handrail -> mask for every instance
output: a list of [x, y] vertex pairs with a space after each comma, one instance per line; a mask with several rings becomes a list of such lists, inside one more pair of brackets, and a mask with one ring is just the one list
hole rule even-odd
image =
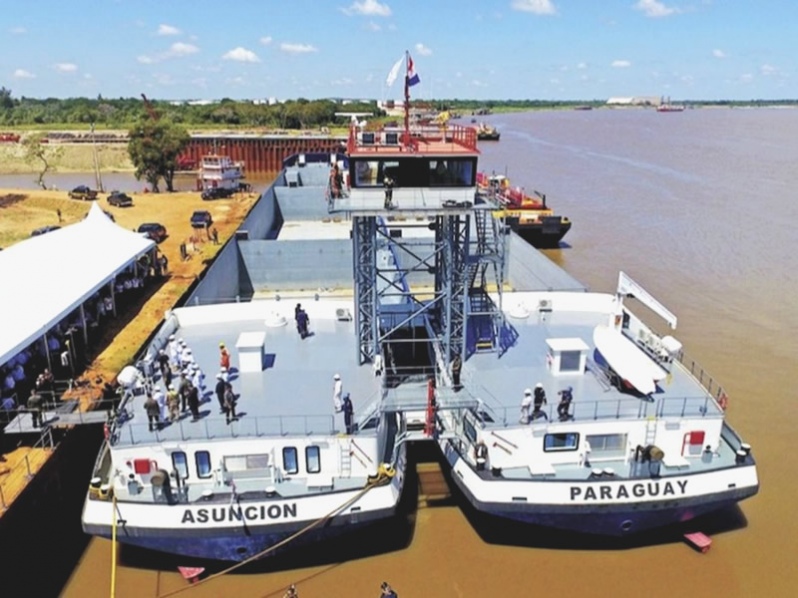
[[[360, 452], [368, 461], [368, 462], [373, 464], [373, 461], [371, 457], [356, 443], [354, 439], [351, 439], [350, 442], [353, 447], [357, 448]], [[351, 452], [354, 454], [354, 451]]]
[[[29, 456], [26, 454], [23, 460], [21, 460], [15, 465], [6, 470], [0, 472], [0, 509], [6, 511], [22, 491], [27, 484], [19, 482], [19, 478], [24, 477], [28, 480], [32, 479], [35, 474], [31, 466]], [[42, 433], [39, 439], [34, 444], [30, 449], [41, 449], [52, 452], [58, 447], [54, 441], [51, 430], [47, 428]], [[19, 492], [8, 492], [12, 487], [17, 489]]]

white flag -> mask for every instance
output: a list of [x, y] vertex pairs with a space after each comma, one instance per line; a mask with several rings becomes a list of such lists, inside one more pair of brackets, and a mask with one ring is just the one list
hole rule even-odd
[[403, 55], [394, 65], [387, 76], [386, 83], [389, 88], [394, 83], [398, 76], [404, 60], [406, 59]]

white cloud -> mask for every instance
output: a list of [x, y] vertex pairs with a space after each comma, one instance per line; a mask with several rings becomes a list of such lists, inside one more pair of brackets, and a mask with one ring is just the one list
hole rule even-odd
[[745, 73], [740, 76], [739, 80], [743, 83], [748, 83], [752, 81], [753, 79], [753, 75], [749, 73]]
[[587, 68], [587, 64], [585, 62], [581, 62], [576, 65], [576, 68], [582, 70]]
[[778, 73], [779, 69], [778, 68], [768, 64], [763, 64], [760, 68], [760, 73], [765, 76], [773, 75]]
[[415, 46], [415, 52], [420, 55], [424, 56], [428, 56], [433, 54], [432, 50], [428, 48], [423, 44], [418, 42]]
[[388, 17], [393, 13], [387, 4], [382, 4], [375, 0], [364, 0], [361, 2], [356, 1], [347, 8], [342, 9], [345, 14], [352, 15], [379, 16]]
[[157, 31], [157, 35], [166, 36], [178, 35], [182, 32], [179, 29], [173, 26], [165, 24], [160, 24]]
[[53, 68], [59, 72], [66, 73], [76, 72], [79, 68], [73, 63], [56, 63]]
[[332, 80], [331, 83], [334, 86], [346, 86], [351, 85], [355, 82], [350, 78], [345, 77], [340, 79]]
[[635, 9], [641, 11], [648, 17], [657, 18], [669, 16], [673, 14], [677, 14], [679, 10], [665, 5], [657, 0], [639, 0], [634, 6]]
[[199, 48], [195, 45], [182, 42], [176, 42], [171, 45], [169, 50], [167, 53], [167, 57], [176, 56], [185, 56], [193, 54], [199, 52]]
[[271, 36], [264, 36], [259, 39], [260, 44], [264, 45], [268, 45], [272, 43], [273, 39]]
[[378, 24], [372, 21], [369, 21], [365, 26], [366, 29], [373, 32], [377, 32], [381, 31], [382, 27]]
[[142, 64], [152, 64], [157, 61], [153, 58], [149, 56], [145, 55], [140, 55], [137, 57], [137, 61]]
[[230, 60], [240, 62], [248, 62], [253, 63], [260, 62], [259, 57], [252, 51], [240, 46], [225, 53], [222, 57], [225, 60]]
[[528, 12], [539, 15], [553, 15], [557, 13], [556, 8], [550, 0], [513, 0], [512, 5], [511, 3], [512, 8], [519, 11]]
[[21, 26], [17, 26], [10, 29], [9, 30], [10, 33], [14, 35], [21, 35], [27, 33], [27, 29], [26, 28]]
[[31, 79], [36, 78], [36, 75], [24, 69], [16, 69], [13, 73], [13, 78], [24, 79]]
[[479, 80], [472, 80], [471, 83], [472, 86], [479, 87], [486, 87], [487, 85], [486, 83]]
[[317, 52], [319, 50], [311, 45], [307, 44], [281, 43], [280, 48], [283, 52], [296, 54]]
[[631, 66], [631, 62], [627, 60], [616, 60], [611, 63], [612, 68], [627, 68]]
[[712, 51], [712, 55], [716, 58], [726, 58], [726, 54], [721, 50], [719, 49], [715, 49]]

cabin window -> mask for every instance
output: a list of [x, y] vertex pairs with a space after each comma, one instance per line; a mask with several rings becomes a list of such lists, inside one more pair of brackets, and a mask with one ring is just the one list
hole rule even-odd
[[472, 443], [476, 443], [477, 437], [477, 433], [475, 428], [473, 424], [467, 418], [463, 418], [463, 430], [465, 435]]
[[461, 157], [457, 158], [434, 159], [410, 158], [406, 159], [352, 160], [350, 176], [355, 188], [374, 187], [382, 187], [386, 174], [392, 177], [395, 188], [432, 187], [471, 187], [475, 185], [476, 175], [476, 159]]
[[581, 351], [562, 351], [560, 355], [560, 372], [579, 372], [581, 364]]
[[198, 478], [207, 478], [211, 477], [212, 473], [210, 454], [208, 451], [195, 451], [195, 462]]
[[299, 472], [298, 459], [298, 453], [296, 447], [284, 447], [282, 450], [283, 470], [288, 474], [295, 474]]
[[267, 469], [269, 466], [269, 454], [255, 454], [251, 455], [229, 456], [224, 458], [224, 469], [228, 472], [237, 472], [258, 469]]
[[544, 437], [544, 452], [550, 452], [573, 451], [577, 450], [579, 442], [579, 433], [558, 433], [556, 434], [546, 434]]
[[449, 159], [435, 159], [429, 161], [429, 187], [453, 187], [474, 186], [474, 169], [472, 159], [456, 158]]
[[380, 162], [375, 160], [371, 161], [360, 160], [354, 162], [354, 186], [359, 187], [377, 186], [378, 182], [377, 178]]
[[320, 450], [318, 446], [309, 446], [305, 448], [306, 467], [307, 473], [319, 473], [321, 469], [320, 456]]
[[625, 455], [627, 442], [627, 434], [607, 434], [605, 435], [590, 435], [586, 436], [586, 440], [589, 444], [592, 457], [622, 457]]
[[176, 471], [180, 479], [186, 479], [189, 477], [189, 473], [186, 453], [181, 451], [176, 451], [171, 454], [172, 461], [174, 470]]

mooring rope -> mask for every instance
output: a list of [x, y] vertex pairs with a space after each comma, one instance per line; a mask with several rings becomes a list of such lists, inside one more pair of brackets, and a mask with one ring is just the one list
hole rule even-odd
[[391, 468], [380, 467], [377, 477], [373, 480], [369, 480], [366, 486], [357, 494], [319, 519], [312, 522], [287, 538], [244, 560], [194, 583], [160, 595], [158, 598], [166, 598], [197, 587], [214, 579], [227, 574], [253, 561], [258, 559], [296, 539], [312, 529], [318, 526], [355, 503], [370, 490], [375, 487], [383, 485], [389, 481], [395, 473]]

